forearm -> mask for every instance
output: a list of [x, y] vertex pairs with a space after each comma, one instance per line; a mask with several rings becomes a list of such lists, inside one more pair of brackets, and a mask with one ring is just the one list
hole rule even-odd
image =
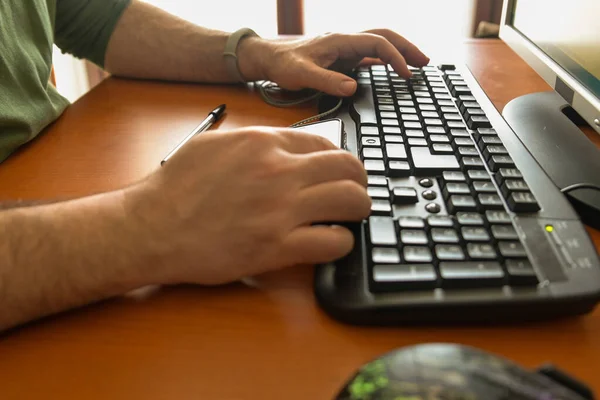
[[47, 205], [13, 209], [0, 212], [0, 331], [34, 319], [117, 295], [148, 284], [143, 277], [144, 257], [129, 220], [124, 204], [124, 192], [114, 192], [72, 201]]
[[[145, 3], [134, 1], [124, 13], [111, 37], [106, 54], [105, 68], [111, 73], [118, 76], [138, 78], [203, 82], [231, 82], [232, 78], [227, 72], [222, 54], [229, 34], [225, 32], [203, 28], [181, 19]], [[268, 51], [269, 45], [265, 40], [254, 38], [243, 39], [238, 48], [241, 74], [248, 80], [257, 80], [263, 78], [262, 66], [253, 59], [261, 59], [261, 52]]]

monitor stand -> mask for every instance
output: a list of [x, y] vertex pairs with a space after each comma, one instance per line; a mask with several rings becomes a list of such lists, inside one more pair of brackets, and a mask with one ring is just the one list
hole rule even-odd
[[[503, 111], [503, 117], [553, 182], [562, 190], [572, 185], [581, 184], [591, 184], [600, 188], [600, 151], [578, 127], [586, 123], [559, 94], [553, 91], [534, 93], [517, 98], [508, 103]], [[600, 230], [600, 189], [578, 188], [565, 193], [584, 223]]]

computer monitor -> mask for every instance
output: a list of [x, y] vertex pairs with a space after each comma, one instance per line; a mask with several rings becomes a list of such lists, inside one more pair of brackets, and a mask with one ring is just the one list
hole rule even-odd
[[600, 0], [505, 0], [500, 31], [500, 37], [518, 54], [595, 130], [600, 134]]

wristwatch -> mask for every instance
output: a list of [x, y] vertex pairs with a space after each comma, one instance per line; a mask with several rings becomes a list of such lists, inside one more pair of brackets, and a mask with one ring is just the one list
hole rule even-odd
[[223, 55], [225, 62], [226, 68], [230, 76], [243, 83], [247, 82], [241, 74], [239, 70], [239, 66], [237, 56], [237, 48], [241, 40], [246, 37], [250, 36], [259, 37], [251, 28], [243, 28], [236, 31], [230, 35], [227, 41]]

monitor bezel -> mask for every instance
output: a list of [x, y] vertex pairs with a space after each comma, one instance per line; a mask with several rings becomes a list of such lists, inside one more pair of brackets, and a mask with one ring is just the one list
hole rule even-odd
[[[562, 97], [570, 104], [580, 116], [584, 118], [595, 131], [600, 134], [600, 100], [574, 77], [546, 54], [530, 40], [512, 26], [514, 6], [517, 0], [504, 0], [500, 28], [500, 38], [510, 47], [529, 65]], [[568, 89], [564, 90], [566, 85]]]

